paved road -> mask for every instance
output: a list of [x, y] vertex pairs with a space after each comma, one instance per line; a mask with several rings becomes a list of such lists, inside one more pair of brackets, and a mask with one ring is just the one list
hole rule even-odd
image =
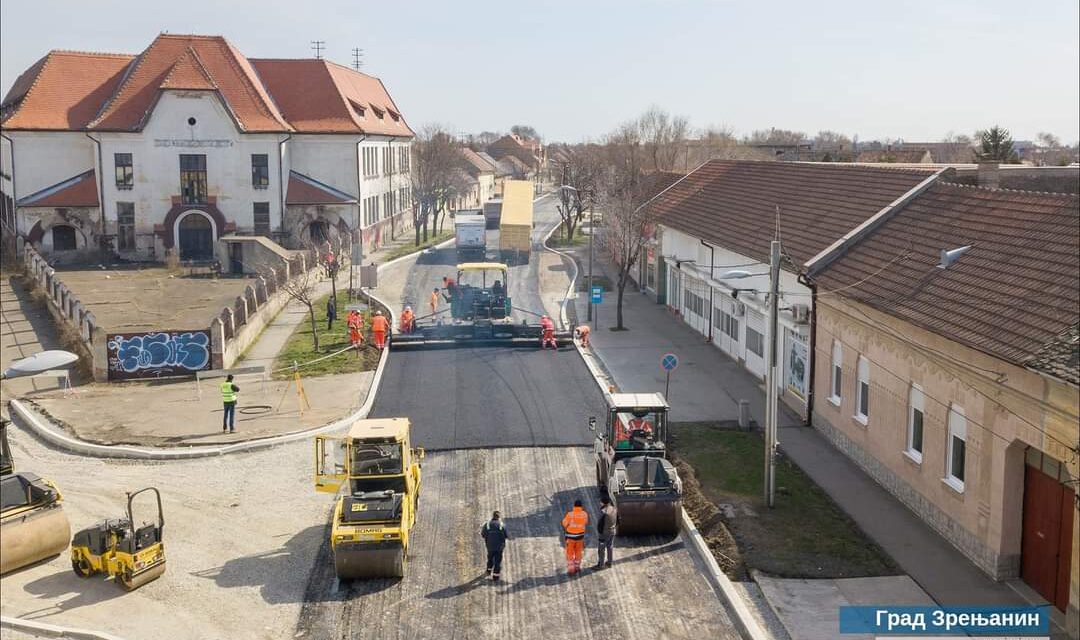
[[603, 416], [605, 402], [586, 367], [572, 347], [563, 347], [559, 352], [541, 351], [534, 347], [479, 347], [394, 352], [389, 360], [372, 413], [374, 417], [408, 416], [413, 423], [415, 444], [434, 450], [485, 447], [564, 445], [586, 445], [593, 441], [587, 426], [588, 416]]
[[[327, 543], [319, 550], [297, 629], [308, 638], [346, 639], [359, 638], [497, 638], [560, 639], [617, 638], [621, 640], [667, 638], [737, 638], [737, 633], [679, 537], [618, 538], [614, 568], [568, 578], [558, 536], [558, 521], [576, 497], [584, 500], [596, 518], [591, 453], [583, 448], [530, 448], [444, 452], [434, 454], [426, 459], [420, 511], [404, 579], [357, 581], [337, 585]], [[484, 517], [492, 509], [500, 509], [511, 537], [504, 560], [504, 581], [496, 585], [483, 578], [483, 542], [477, 533]], [[586, 552], [586, 565], [595, 563], [595, 542], [590, 531]]]

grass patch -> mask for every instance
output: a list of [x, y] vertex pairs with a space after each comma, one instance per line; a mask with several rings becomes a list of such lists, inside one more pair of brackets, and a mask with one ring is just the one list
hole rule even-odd
[[446, 231], [429, 237], [428, 241], [423, 241], [419, 246], [411, 243], [403, 245], [394, 249], [387, 254], [383, 261], [386, 262], [435, 245], [451, 238], [454, 236], [453, 231]]
[[[276, 358], [273, 366], [275, 370], [292, 366], [294, 361], [301, 364], [350, 346], [349, 333], [345, 319], [347, 314], [346, 307], [350, 303], [345, 292], [339, 289], [337, 301], [337, 317], [331, 329], [327, 330], [327, 303], [329, 295], [320, 298], [315, 304], [315, 313], [321, 352], [314, 353], [310, 322], [307, 318], [296, 328]], [[299, 369], [302, 375], [309, 376], [350, 373], [373, 370], [377, 365], [381, 353], [374, 347], [370, 331], [370, 312], [363, 312], [365, 319], [365, 343], [358, 357], [355, 351], [348, 351]], [[286, 371], [274, 375], [278, 379], [289, 377], [292, 372]], [[352, 303], [362, 303], [362, 299]]]
[[551, 236], [547, 241], [547, 245], [552, 248], [566, 248], [587, 246], [589, 241], [588, 236], [577, 231], [573, 239], [568, 241], [565, 236], [565, 227], [560, 227], [560, 232]]
[[691, 467], [705, 497], [718, 507], [723, 521], [735, 539], [742, 560], [748, 568], [757, 569], [772, 575], [794, 578], [836, 578], [893, 575], [898, 571], [890, 557], [865, 536], [855, 523], [808, 477], [794, 463], [779, 455], [776, 470], [777, 489], [774, 509], [767, 508], [762, 495], [763, 484], [764, 441], [759, 433], [736, 431], [715, 423], [676, 423], [672, 430], [672, 447], [677, 456]]

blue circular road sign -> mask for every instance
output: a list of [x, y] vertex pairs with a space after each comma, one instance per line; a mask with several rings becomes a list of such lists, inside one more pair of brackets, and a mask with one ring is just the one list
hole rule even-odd
[[664, 370], [669, 372], [675, 370], [678, 365], [678, 357], [672, 353], [668, 353], [663, 356], [661, 361], [661, 365]]

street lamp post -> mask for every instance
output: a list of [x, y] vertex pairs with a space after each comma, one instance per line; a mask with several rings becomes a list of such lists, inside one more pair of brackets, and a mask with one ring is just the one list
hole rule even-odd
[[[775, 489], [775, 459], [778, 442], [778, 395], [776, 381], [778, 342], [779, 283], [781, 245], [779, 241], [772, 241], [770, 252], [770, 283], [768, 297], [769, 330], [768, 335], [769, 339], [766, 378], [767, 389], [764, 470], [764, 498], [768, 507], [774, 507]], [[720, 275], [720, 279], [738, 279], [764, 274], [755, 274], [740, 270], [733, 270]]]

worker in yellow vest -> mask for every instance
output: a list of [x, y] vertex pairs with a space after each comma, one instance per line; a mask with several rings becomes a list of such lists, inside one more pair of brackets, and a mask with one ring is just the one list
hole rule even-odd
[[562, 521], [565, 543], [565, 551], [567, 562], [567, 570], [569, 575], [575, 575], [580, 572], [584, 548], [585, 536], [588, 524], [588, 514], [583, 508], [581, 500], [575, 500], [573, 509], [566, 513]]
[[223, 419], [223, 431], [227, 431], [231, 433], [235, 432], [234, 424], [235, 418], [235, 412], [239, 389], [238, 385], [233, 383], [233, 374], [228, 374], [226, 379], [220, 386], [224, 410]]

